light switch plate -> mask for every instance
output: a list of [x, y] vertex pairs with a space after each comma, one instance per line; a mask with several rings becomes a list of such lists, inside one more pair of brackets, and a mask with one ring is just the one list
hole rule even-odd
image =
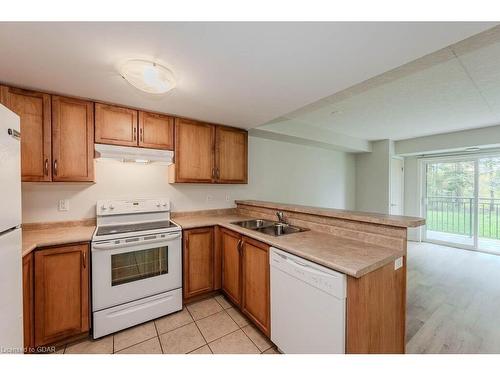
[[401, 257], [397, 258], [394, 262], [394, 270], [397, 270], [403, 266], [403, 257]]
[[65, 199], [63, 200], [59, 200], [58, 209], [60, 211], [69, 211], [69, 200]]

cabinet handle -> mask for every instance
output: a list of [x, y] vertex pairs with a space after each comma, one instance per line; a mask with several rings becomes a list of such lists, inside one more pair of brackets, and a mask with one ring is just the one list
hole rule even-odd
[[186, 237], [186, 241], [185, 244], [187, 250], [189, 247], [189, 237]]
[[86, 251], [85, 251], [81, 254], [83, 254], [83, 267], [85, 270], [87, 266], [86, 255]]
[[219, 179], [220, 179], [220, 172], [219, 168], [216, 168], [216, 178]]
[[54, 176], [57, 176], [58, 172], [58, 170], [57, 166], [58, 166], [57, 160], [58, 159], [54, 160], [54, 166], [53, 170], [54, 168], [53, 172]]
[[137, 139], [137, 130], [134, 126], [133, 131], [133, 141], [136, 141]]
[[140, 142], [143, 142], [143, 128], [140, 128], [139, 130], [140, 134], [139, 136], [140, 138]]
[[237, 247], [239, 253], [241, 253], [241, 249], [242, 241], [241, 238], [238, 242]]
[[215, 179], [216, 177], [216, 168], [214, 168], [216, 167], [212, 168], [212, 178]]
[[45, 159], [44, 170], [45, 175], [48, 175], [48, 163], [49, 163], [48, 159]]

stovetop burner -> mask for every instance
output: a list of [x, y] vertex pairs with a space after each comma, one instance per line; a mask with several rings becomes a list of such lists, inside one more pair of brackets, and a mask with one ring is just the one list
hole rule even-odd
[[164, 221], [159, 221], [129, 224], [98, 226], [96, 235], [99, 236], [136, 232], [152, 230], [173, 228], [178, 226], [168, 219]]

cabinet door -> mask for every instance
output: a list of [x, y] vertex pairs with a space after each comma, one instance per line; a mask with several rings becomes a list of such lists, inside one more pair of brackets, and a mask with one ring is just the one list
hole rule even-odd
[[270, 281], [269, 276], [270, 272], [269, 257], [269, 246], [258, 241], [244, 237], [242, 247], [242, 304], [241, 309], [268, 337], [270, 334]]
[[89, 269], [88, 265], [89, 259], [89, 249], [87, 244], [76, 244], [66, 246], [42, 249], [35, 251], [35, 345], [37, 346], [49, 344], [85, 332], [89, 330]]
[[183, 291], [184, 293], [184, 298], [189, 298], [213, 290], [213, 283], [214, 279], [213, 275], [214, 261], [213, 232], [213, 228], [201, 228], [188, 230], [184, 231], [183, 273], [184, 283]]
[[202, 182], [209, 183], [213, 181], [214, 175], [214, 154], [215, 126], [199, 122], [177, 118], [175, 122], [175, 182]]
[[33, 252], [23, 257], [23, 319], [24, 341], [24, 348], [34, 348], [34, 306], [33, 302], [34, 296], [33, 290], [34, 286], [33, 280], [34, 274]]
[[51, 156], [51, 110], [50, 95], [31, 91], [1, 86], [0, 89], [0, 101], [7, 107], [20, 116], [21, 144], [21, 174], [22, 181], [51, 181], [51, 167], [52, 163]]
[[239, 306], [241, 301], [241, 268], [240, 255], [242, 239], [240, 235], [234, 232], [225, 229], [221, 229], [222, 261], [222, 289], [233, 303]]
[[138, 144], [137, 132], [138, 118], [138, 111], [130, 109], [106, 104], [96, 103], [95, 106], [95, 139], [96, 143], [127, 146], [137, 146]]
[[222, 183], [247, 183], [248, 180], [247, 175], [247, 160], [248, 136], [247, 131], [228, 127], [218, 126], [216, 128], [216, 174], [217, 182]]
[[94, 165], [93, 161], [94, 149], [94, 120], [93, 103], [88, 101], [57, 96], [52, 96], [52, 138], [53, 160], [53, 181], [94, 181]]
[[158, 149], [173, 150], [174, 148], [174, 120], [172, 117], [163, 115], [139, 111], [139, 146], [141, 147]]

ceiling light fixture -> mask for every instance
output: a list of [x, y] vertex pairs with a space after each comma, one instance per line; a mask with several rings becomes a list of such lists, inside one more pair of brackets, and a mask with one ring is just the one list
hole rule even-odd
[[151, 61], [136, 59], [131, 59], [122, 64], [119, 70], [122, 77], [133, 86], [138, 89], [147, 93], [154, 94], [163, 94], [173, 89], [176, 84], [173, 74], [170, 70], [163, 66]]

